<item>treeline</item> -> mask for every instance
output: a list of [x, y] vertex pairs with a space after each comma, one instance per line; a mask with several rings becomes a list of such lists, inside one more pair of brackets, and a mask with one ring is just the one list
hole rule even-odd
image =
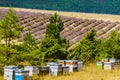
[[71, 47], [69, 47], [69, 41], [68, 41], [60, 36], [60, 32], [64, 29], [63, 24], [64, 24], [61, 19], [61, 17], [56, 14], [56, 13], [50, 17], [50, 22], [47, 26], [46, 33], [44, 37], [40, 42], [36, 42], [36, 41], [29, 31], [24, 37], [24, 39], [22, 43], [16, 42], [14, 42], [18, 40], [21, 30], [22, 32], [22, 27], [19, 26], [21, 25], [16, 24], [17, 17], [16, 16], [12, 9], [10, 9], [5, 18], [1, 21], [0, 22], [0, 64], [1, 66], [10, 65], [15, 65], [21, 67], [25, 65], [37, 65], [39, 66], [44, 65], [44, 62], [53, 61], [57, 61], [61, 59], [77, 59], [81, 60], [85, 63], [98, 61], [102, 59], [103, 58], [109, 57], [110, 58], [119, 58], [120, 56], [120, 35], [117, 30], [112, 32], [109, 36], [104, 39], [102, 39], [98, 40], [96, 37], [96, 31], [93, 29], [92, 29], [86, 33], [85, 37], [79, 40], [76, 44]]

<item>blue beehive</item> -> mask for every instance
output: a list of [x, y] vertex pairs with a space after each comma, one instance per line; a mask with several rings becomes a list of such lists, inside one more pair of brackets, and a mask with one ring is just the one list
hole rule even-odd
[[29, 76], [29, 71], [21, 70], [17, 70], [19, 71], [15, 71], [15, 78], [13, 79], [18, 80], [28, 80]]

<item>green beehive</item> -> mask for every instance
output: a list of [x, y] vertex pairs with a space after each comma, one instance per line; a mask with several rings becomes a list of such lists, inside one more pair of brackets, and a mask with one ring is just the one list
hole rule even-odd
[[97, 65], [97, 69], [103, 69], [103, 62], [98, 62], [96, 63]]

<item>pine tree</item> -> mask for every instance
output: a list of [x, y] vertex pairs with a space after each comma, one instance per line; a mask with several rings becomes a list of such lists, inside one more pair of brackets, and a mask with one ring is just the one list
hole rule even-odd
[[49, 61], [55, 61], [59, 59], [64, 59], [66, 58], [66, 54], [68, 45], [68, 41], [67, 41], [60, 36], [60, 32], [64, 29], [63, 27], [63, 23], [60, 16], [58, 16], [55, 12], [55, 14], [51, 16], [50, 21], [50, 22], [47, 26], [46, 33], [44, 38], [41, 42], [40, 47], [40, 51], [39, 56], [38, 54], [35, 58], [34, 56], [35, 61], [37, 58], [38, 62], [37, 64], [36, 62], [37, 66], [39, 64], [40, 66], [39, 62]]
[[4, 40], [5, 42], [5, 48], [6, 60], [9, 60], [10, 58], [11, 52], [11, 48], [13, 43], [13, 39], [14, 40], [18, 39], [20, 33], [22, 29], [19, 25], [16, 24], [17, 17], [16, 16], [16, 15], [12, 9], [8, 9], [10, 10], [8, 11], [6, 16], [5, 17], [0, 23], [0, 34], [1, 40]]
[[83, 38], [80, 40], [79, 41], [74, 48], [70, 49], [69, 52], [68, 58], [71, 59], [79, 59], [83, 61], [85, 63], [91, 62], [95, 61], [96, 49], [96, 47], [97, 43], [96, 45], [97, 42], [95, 38], [96, 31], [94, 29], [90, 29], [92, 30], [88, 31], [84, 38]]

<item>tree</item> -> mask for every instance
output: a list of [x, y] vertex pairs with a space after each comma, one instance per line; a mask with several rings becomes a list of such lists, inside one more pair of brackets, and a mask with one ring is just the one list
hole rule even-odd
[[26, 65], [30, 65], [31, 61], [36, 54], [37, 52], [35, 51], [39, 50], [38, 44], [35, 40], [35, 39], [29, 31], [27, 34], [25, 34], [23, 43], [18, 45], [19, 46], [15, 45], [17, 46], [14, 46], [14, 50], [15, 49], [19, 52], [19, 56], [18, 60], [19, 64], [17, 65], [21, 66], [23, 66], [25, 65], [20, 63], [26, 63]]
[[99, 59], [97, 60], [101, 60], [103, 58], [120, 58], [120, 33], [117, 32], [119, 31], [114, 30], [116, 31], [112, 31], [108, 37], [104, 39], [102, 39], [99, 47], [98, 48], [99, 51], [96, 57], [97, 58]]
[[38, 44], [35, 40], [35, 39], [29, 31], [24, 37], [24, 41], [22, 47], [23, 45], [23, 51], [24, 53], [22, 57], [25, 59], [23, 60], [30, 62], [32, 57], [36, 54], [36, 50], [39, 49], [38, 46]]
[[97, 42], [95, 38], [96, 31], [93, 29], [92, 29], [88, 32], [87, 33], [84, 38], [81, 39], [76, 45], [73, 49], [69, 50], [69, 53], [68, 58], [71, 59], [79, 59], [83, 61], [85, 63], [91, 62], [95, 61], [96, 49], [97, 43], [96, 45]]
[[23, 44], [26, 49], [25, 50], [25, 51], [30, 52], [33, 50], [37, 47], [37, 41], [36, 43], [35, 39], [29, 31], [24, 37], [24, 41]]
[[[6, 60], [9, 60], [10, 59], [10, 55], [12, 54], [11, 50], [12, 52], [11, 47], [13, 43], [13, 38], [14, 40], [18, 38], [20, 33], [22, 29], [19, 25], [16, 24], [16, 22], [17, 18], [15, 13], [14, 13], [12, 9], [9, 9], [8, 13], [7, 14], [4, 19], [0, 22], [0, 35], [2, 36], [0, 36], [3, 41], [4, 39], [5, 43], [5, 54]], [[6, 64], [9, 64], [9, 61], [7, 61], [8, 63]]]
[[59, 59], [64, 59], [66, 58], [66, 54], [68, 45], [68, 41], [67, 41], [60, 36], [60, 32], [64, 29], [63, 27], [63, 23], [60, 16], [58, 16], [55, 12], [55, 14], [51, 16], [50, 21], [50, 22], [47, 26], [46, 33], [44, 39], [41, 41], [39, 51], [40, 51], [39, 54], [34, 57], [35, 60], [38, 60], [38, 63], [36, 61], [37, 66], [39, 64], [40, 66], [39, 62], [43, 63], [45, 60], [49, 61], [53, 60], [55, 61]]

